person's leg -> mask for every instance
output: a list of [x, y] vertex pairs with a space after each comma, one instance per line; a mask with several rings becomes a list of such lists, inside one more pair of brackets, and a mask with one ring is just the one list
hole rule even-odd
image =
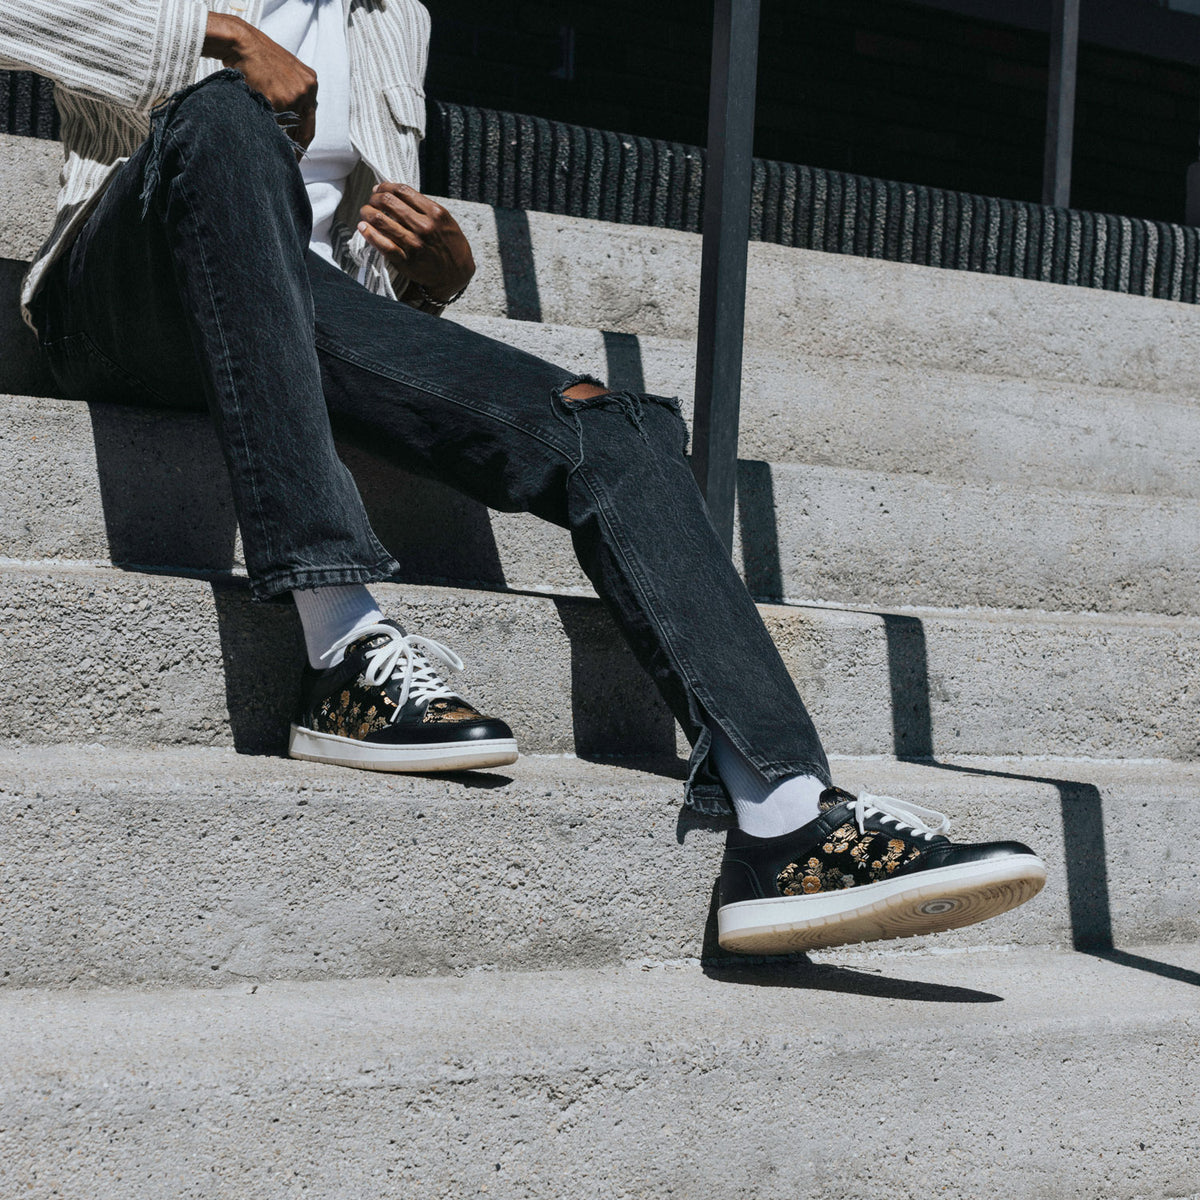
[[828, 767], [817, 734], [763, 621], [712, 528], [684, 453], [686, 432], [674, 401], [607, 391], [566, 375], [561, 368], [463, 328], [372, 296], [338, 271], [315, 259], [310, 262], [316, 315], [316, 343], [334, 427], [417, 474], [432, 476], [500, 510], [527, 510], [569, 529], [584, 569], [695, 746], [690, 802], [709, 811], [727, 811], [725, 791], [708, 761], [712, 729], [718, 728], [754, 768], [771, 781], [810, 774], [829, 784]]
[[720, 940], [729, 949], [765, 954], [935, 931], [984, 919], [1031, 898], [1045, 882], [1045, 868], [1030, 849], [1016, 842], [962, 846], [948, 841], [945, 817], [886, 797], [854, 797], [829, 785], [829, 770], [816, 732], [750, 597], [712, 529], [684, 454], [684, 429], [673, 403], [562, 378], [561, 369], [452, 324], [379, 301], [324, 264], [312, 263], [318, 351], [334, 425], [413, 471], [445, 481], [497, 509], [525, 509], [570, 529], [581, 564], [694, 743], [688, 798], [695, 806], [716, 810], [730, 789], [742, 827], [730, 831], [721, 875]]
[[[369, 656], [391, 663], [386, 677], [354, 690], [354, 702], [334, 715], [343, 723], [353, 720], [352, 762], [363, 753], [358, 735], [372, 738], [369, 752], [385, 769], [452, 769], [504, 764], [516, 758], [515, 740], [505, 723], [481, 715], [444, 684], [427, 655], [453, 666], [455, 657], [383, 620], [364, 586], [399, 569], [370, 529], [356, 486], [335, 451], [313, 339], [313, 311], [307, 264], [311, 211], [291, 146], [269, 109], [233, 72], [223, 72], [173, 96], [153, 121], [151, 137], [118, 173], [62, 261], [52, 271], [36, 313], [48, 361], [65, 396], [209, 409], [227, 462], [251, 588], [260, 599], [290, 590], [296, 595], [311, 663], [305, 678], [305, 702], [328, 706], [329, 696], [311, 682], [318, 674], [326, 690]], [[349, 652], [349, 642], [361, 633], [371, 644]]]
[[[497, 508], [526, 508], [570, 528], [580, 560], [695, 744], [688, 795], [698, 808], [721, 809], [725, 791], [707, 763], [712, 731], [717, 729], [745, 761], [770, 782], [808, 773], [828, 783], [828, 768], [815, 732], [763, 624], [709, 524], [683, 453], [684, 427], [669, 401], [577, 388], [551, 365], [373, 296], [312, 256], [305, 261], [308, 209], [290, 151], [269, 114], [237, 81], [225, 75], [175, 97], [154, 136], [114, 183], [60, 271], [41, 313], [55, 370], [68, 394], [209, 405], [228, 461], [252, 585], [258, 595], [371, 580], [395, 567], [371, 533], [352, 481], [336, 457], [320, 392], [344, 429], [361, 433], [404, 465], [451, 482]], [[415, 695], [423, 712], [431, 712], [428, 768], [447, 766], [432, 740], [464, 727], [485, 753], [505, 753], [507, 727], [462, 709], [421, 657], [422, 641], [382, 622], [347, 649], [333, 714], [347, 723], [346, 744], [386, 743]], [[750, 859], [777, 852], [781, 839], [745, 837], [729, 867], [735, 883], [759, 870]], [[332, 703], [328, 672], [309, 694], [312, 719]], [[314, 383], [311, 298], [303, 267], [313, 272], [320, 384]], [[757, 937], [763, 921], [733, 931]], [[1000, 846], [1001, 857], [1029, 859]], [[776, 935], [782, 918], [771, 908]]]
[[155, 120], [152, 136], [121, 169], [50, 279], [37, 314], [51, 369], [67, 396], [210, 409], [227, 462], [251, 587], [256, 595], [384, 579], [398, 568], [371, 531], [355, 483], [334, 449], [312, 337], [313, 315], [306, 262], [311, 213], [292, 147], [263, 102], [234, 73], [224, 72], [176, 96]]

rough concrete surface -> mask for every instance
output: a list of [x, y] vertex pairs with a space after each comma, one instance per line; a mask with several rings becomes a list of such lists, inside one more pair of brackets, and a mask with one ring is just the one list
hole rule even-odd
[[[512, 767], [445, 778], [389, 776], [215, 750], [136, 752], [61, 746], [0, 752], [0, 986], [239, 985], [273, 980], [593, 966], [644, 958], [718, 956], [711, 903], [723, 842], [722, 822], [680, 812], [682, 763], [662, 764], [655, 772], [569, 759], [525, 757]], [[1018, 838], [1037, 849], [1049, 866], [1049, 885], [1034, 901], [995, 920], [929, 939], [896, 944], [944, 951], [971, 946], [1195, 941], [1200, 935], [1200, 867], [1188, 849], [1200, 836], [1200, 766], [958, 759], [933, 766], [882, 760], [834, 759], [834, 779], [849, 788], [893, 795], [949, 813], [960, 840]]]
[[[840, 468], [743, 462], [739, 478], [738, 560], [753, 593], [764, 598], [855, 604], [1001, 607], [1182, 614], [1200, 612], [1200, 501], [955, 483]], [[49, 401], [9, 405], [14, 420], [0, 434], [0, 469], [7, 483], [0, 500], [0, 554], [12, 558], [108, 559], [146, 566], [223, 569], [238, 561], [230, 494], [221, 455], [206, 419]], [[374, 525], [411, 580], [591, 591], [565, 533], [521, 513], [490, 516], [482, 506], [394, 470], [364, 453], [345, 451], [359, 477]]]
[[[751, 243], [746, 325], [750, 341], [832, 357], [851, 357], [891, 366], [901, 345], [909, 365], [1194, 394], [1196, 362], [1200, 353], [1200, 306], [1075, 287], [822, 253], [761, 243]], [[447, 202], [470, 239], [481, 270], [462, 303], [463, 311], [666, 337], [692, 337], [698, 302], [700, 236], [695, 234], [530, 212], [511, 212], [451, 199]], [[10, 232], [0, 251], [12, 259], [29, 253], [28, 212], [48, 212], [54, 185], [46, 162], [54, 152], [37, 139], [9, 138], [0, 147], [0, 159], [16, 185], [2, 203], [0, 227]]]
[[59, 173], [63, 163], [63, 148], [60, 142], [0, 134], [0, 258], [28, 261], [32, 258], [48, 234], [53, 223]]
[[[1077, 287], [846, 256], [752, 242], [749, 254], [746, 321], [748, 343], [833, 358], [847, 357], [890, 367], [902, 356], [906, 365], [1195, 395], [1195, 364], [1200, 353], [1200, 306]], [[463, 311], [665, 337], [692, 337], [698, 306], [701, 236], [672, 230], [615, 224], [534, 212], [514, 214], [449, 199], [483, 266], [463, 302]]]
[[[1082, 1200], [1200, 1200], [1196, 1083], [1200, 1019], [1197, 877], [1200, 629], [1197, 612], [1200, 306], [766, 246], [751, 246], [740, 471], [739, 558], [755, 593], [843, 605], [762, 610], [831, 751], [938, 757], [935, 763], [834, 757], [836, 781], [951, 812], [960, 838], [1019, 837], [1044, 854], [1052, 877], [1041, 897], [993, 922], [894, 948], [855, 948], [764, 966], [718, 953], [711, 910], [722, 822], [679, 815], [682, 763], [676, 726], [594, 599], [430, 587], [437, 582], [584, 591], [564, 537], [518, 516], [497, 516], [346, 449], [379, 532], [400, 556], [407, 583], [377, 589], [388, 611], [467, 658], [466, 692], [512, 722], [525, 751], [636, 754], [643, 767], [526, 757], [510, 769], [440, 778], [386, 777], [243, 753], [281, 748], [302, 654], [290, 605], [253, 606], [228, 569], [241, 556], [225, 479], [205, 420], [56, 402], [14, 305], [20, 275], [51, 222], [58, 145], [0, 136], [0, 390], [0, 595], [0, 1042], [0, 1197], [92, 1199], [660, 1196]], [[619, 387], [690, 397], [699, 263], [697, 236], [455, 203], [481, 267], [457, 319]], [[108, 558], [175, 573], [120, 572]], [[1043, 948], [1116, 945], [1093, 956]]]
[[[876, 364], [841, 355], [824, 357], [801, 341], [778, 351], [748, 342], [744, 349], [739, 448], [740, 457], [779, 463], [803, 462], [983, 482], [1185, 496], [1199, 495], [1195, 464], [1200, 458], [1200, 415], [1194, 380], [1181, 394], [1162, 393], [1155, 378], [1137, 386], [1101, 387], [1078, 381], [1045, 380], [1026, 374], [994, 375], [971, 368], [933, 368], [908, 361], [905, 346], [897, 345], [891, 362]], [[615, 385], [680, 397], [689, 420], [694, 389], [695, 338], [668, 339], [454, 312], [451, 319], [575, 371], [597, 375]]]
[[826, 956], [822, 964], [703, 972], [696, 963], [518, 975], [479, 973], [456, 979], [277, 985], [194, 992], [10, 993], [0, 998], [0, 1191], [11, 1197], [186, 1200], [296, 1196], [351, 1198], [565, 1197], [802, 1196], [828, 1200], [1013, 1197], [1041, 1200], [1122, 1200], [1200, 1197], [1194, 1062], [1200, 1042], [1198, 951], [1152, 948], [1116, 961], [1048, 951], [939, 956]]
[[[1197, 496], [1195, 464], [1200, 457], [1200, 407], [1188, 396], [950, 370], [933, 370], [900, 362], [880, 366], [845, 358], [821, 358], [801, 346], [781, 352], [746, 346], [739, 449], [742, 458], [780, 463], [800, 462], [991, 483], [1104, 492]], [[690, 418], [695, 355], [693, 342], [461, 314], [458, 322], [561, 365], [565, 371], [596, 375], [619, 387], [679, 396]], [[36, 359], [32, 337], [12, 310], [15, 342], [7, 344], [0, 327], [0, 390], [41, 398], [55, 393]], [[96, 439], [115, 435], [119, 420], [92, 412]], [[3, 404], [37, 410], [41, 400], [3, 400]]]
[[[834, 608], [763, 606], [763, 617], [831, 752], [853, 754], [1048, 754], [1058, 756], [1195, 758], [1200, 741], [1195, 698], [1200, 669], [1200, 643], [1194, 618], [914, 610], [886, 613]], [[0, 670], [11, 683], [0, 695], [0, 730], [28, 742], [99, 741], [116, 745], [233, 744], [242, 749], [276, 749], [283, 743], [302, 658], [297, 620], [289, 604], [253, 604], [235, 580], [213, 582], [54, 563], [0, 567]], [[486, 709], [504, 715], [527, 751], [626, 754], [668, 750], [677, 743], [670, 716], [596, 600], [400, 585], [377, 585], [381, 604], [411, 627], [457, 648], [469, 665], [462, 687]]]

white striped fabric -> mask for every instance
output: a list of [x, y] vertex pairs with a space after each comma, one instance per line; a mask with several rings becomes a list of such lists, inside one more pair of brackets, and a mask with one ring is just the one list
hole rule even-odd
[[[21, 298], [26, 322], [27, 306], [47, 268], [67, 244], [114, 173], [148, 135], [151, 108], [173, 92], [221, 68], [221, 62], [201, 57], [208, 11], [231, 13], [258, 25], [262, 0], [67, 0], [0, 0], [0, 69], [31, 70], [54, 80], [64, 153], [55, 223], [26, 277]], [[358, 210], [379, 180], [419, 184], [417, 150], [425, 126], [423, 82], [428, 54], [429, 16], [419, 0], [344, 0], [351, 70], [350, 137], [364, 162], [350, 179], [334, 233], [340, 264], [377, 292], [394, 297], [402, 282], [355, 230]]]

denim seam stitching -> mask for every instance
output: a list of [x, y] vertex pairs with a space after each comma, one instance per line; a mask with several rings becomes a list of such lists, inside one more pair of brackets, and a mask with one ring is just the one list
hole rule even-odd
[[87, 332], [76, 331], [46, 344], [46, 352], [51, 353], [61, 347], [68, 347], [72, 344], [79, 346], [120, 378], [122, 382], [136, 387], [165, 406], [169, 405], [167, 398], [136, 375], [120, 365], [101, 348], [95, 342]]
[[385, 578], [394, 575], [399, 563], [384, 550], [384, 557], [369, 565], [286, 568], [250, 580], [252, 590], [256, 592], [274, 588], [281, 592], [301, 585], [299, 581], [306, 580], [311, 576], [332, 574], [349, 575], [379, 575]]
[[[263, 509], [257, 481], [251, 467], [252, 457], [249, 452], [247, 436], [240, 403], [235, 405], [238, 432], [241, 442], [241, 451], [248, 469], [247, 474], [267, 557], [274, 557], [273, 547]], [[230, 388], [235, 398], [238, 394], [229, 363], [229, 348], [218, 311], [212, 278], [204, 248], [204, 238], [197, 238], [197, 253], [203, 273], [213, 315], [223, 354], [224, 366]], [[163, 138], [169, 140], [187, 168], [187, 150], [176, 136], [174, 127], [170, 126], [163, 130]], [[196, 207], [188, 192], [182, 169], [171, 182], [178, 184], [188, 206], [195, 217]]]

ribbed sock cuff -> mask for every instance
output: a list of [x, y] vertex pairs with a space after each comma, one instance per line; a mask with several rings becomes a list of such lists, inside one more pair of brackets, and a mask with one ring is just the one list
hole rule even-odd
[[731, 798], [740, 830], [758, 837], [772, 837], [791, 832], [819, 816], [819, 798], [827, 785], [815, 775], [799, 775], [773, 782], [767, 780], [743, 755], [719, 728], [713, 728], [711, 754], [714, 765]]
[[367, 587], [360, 583], [292, 591], [303, 628], [309, 662], [314, 669], [327, 668], [342, 660], [343, 653], [325, 657], [336, 642], [362, 628], [381, 620], [383, 615]]

